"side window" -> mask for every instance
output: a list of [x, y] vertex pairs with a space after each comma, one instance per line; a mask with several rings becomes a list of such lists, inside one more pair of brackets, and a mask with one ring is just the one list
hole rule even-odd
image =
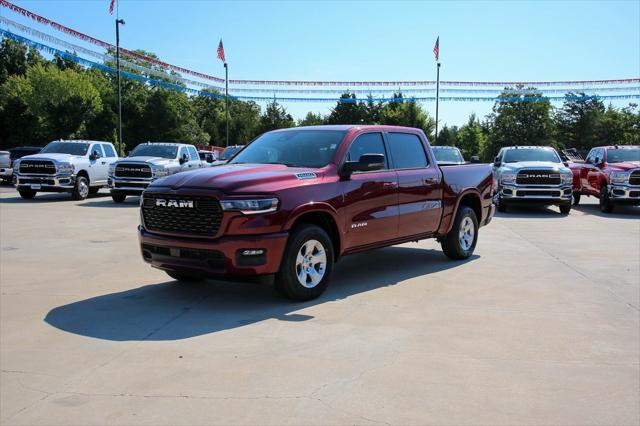
[[595, 158], [595, 154], [597, 150], [595, 149], [591, 149], [585, 160], [588, 163], [593, 163], [593, 162]]
[[199, 161], [200, 158], [199, 157], [198, 153], [195, 148], [196, 147], [190, 146], [189, 145], [188, 150], [190, 155], [190, 159], [193, 161]]
[[115, 151], [111, 145], [107, 144], [102, 144], [102, 147], [105, 153], [106, 157], [112, 158], [117, 156], [116, 155]]
[[349, 149], [346, 160], [349, 161], [358, 161], [363, 154], [381, 154], [385, 156], [385, 169], [387, 169], [389, 164], [385, 150], [383, 139], [381, 133], [366, 133], [359, 136], [354, 140]]
[[417, 135], [405, 133], [388, 133], [389, 146], [395, 169], [421, 168], [428, 167], [428, 162], [422, 141]]
[[179, 151], [179, 159], [183, 158], [186, 155], [188, 159], [189, 157], [189, 155], [187, 151], [186, 147], [181, 147]]
[[95, 144], [91, 147], [90, 152], [91, 155], [94, 151], [97, 151], [99, 158], [104, 158], [104, 153], [100, 144]]

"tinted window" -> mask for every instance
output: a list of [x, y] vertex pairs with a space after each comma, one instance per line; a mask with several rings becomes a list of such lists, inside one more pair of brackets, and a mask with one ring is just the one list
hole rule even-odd
[[40, 152], [40, 148], [29, 149], [27, 148], [16, 148], [18, 149], [14, 149], [10, 150], [10, 158], [13, 160], [18, 159], [24, 156], [36, 154]]
[[99, 158], [103, 158], [104, 157], [104, 153], [102, 149], [100, 144], [94, 144], [91, 148], [91, 153], [97, 152]]
[[504, 163], [511, 163], [527, 161], [554, 162], [560, 163], [561, 161], [559, 156], [554, 149], [536, 148], [519, 148], [515, 149], [511, 149], [507, 150], [504, 156]]
[[224, 160], [224, 161], [228, 160], [239, 151], [244, 147], [240, 146], [232, 146], [224, 149], [219, 158], [220, 160]]
[[181, 147], [179, 151], [179, 158], [183, 158], [185, 155], [188, 159], [189, 157], [189, 155], [187, 151], [186, 147]]
[[337, 148], [344, 137], [345, 132], [329, 130], [303, 130], [276, 131], [263, 134], [245, 148], [233, 158], [232, 163], [282, 164], [290, 166], [317, 168], [327, 165], [332, 159]]
[[395, 168], [399, 169], [412, 168], [417, 168], [426, 167], [428, 163], [426, 155], [421, 139], [416, 135], [404, 133], [389, 133], [388, 135], [389, 147]]
[[433, 152], [437, 162], [440, 163], [463, 163], [464, 160], [459, 150], [454, 148], [437, 148], [433, 147]]
[[625, 162], [629, 161], [640, 162], [640, 149], [632, 148], [634, 149], [627, 148], [622, 149], [608, 149], [607, 154], [607, 161], [611, 163], [616, 163]]
[[189, 154], [190, 156], [190, 160], [194, 161], [198, 161], [199, 160], [199, 156], [196, 150], [193, 146], [189, 146], [188, 149]]
[[381, 133], [366, 133], [368, 134], [363, 134], [357, 137], [352, 144], [349, 149], [346, 160], [349, 161], [358, 161], [363, 154], [381, 154], [385, 156], [385, 168], [388, 168], [387, 156], [384, 145], [383, 139]]
[[107, 144], [103, 144], [102, 146], [105, 153], [106, 157], [116, 157], [116, 155], [115, 151], [112, 146]]
[[82, 156], [86, 155], [89, 148], [89, 143], [61, 142], [51, 142], [42, 149], [41, 153], [58, 153]]
[[176, 158], [177, 148], [176, 146], [166, 145], [143, 144], [137, 146], [130, 154], [131, 157], [138, 156], [142, 156], [159, 157], [163, 158], [172, 159]]

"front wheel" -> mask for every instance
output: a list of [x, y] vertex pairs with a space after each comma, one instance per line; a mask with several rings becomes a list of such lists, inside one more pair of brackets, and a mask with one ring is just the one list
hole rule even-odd
[[327, 288], [333, 268], [334, 258], [333, 246], [330, 238], [323, 229], [315, 225], [303, 225], [294, 229], [289, 238], [280, 269], [275, 278], [274, 285], [279, 293], [289, 299], [296, 301], [305, 301], [319, 297]]
[[497, 203], [497, 210], [502, 213], [506, 212], [507, 208], [505, 202], [499, 197], [498, 196]]
[[477, 243], [478, 233], [478, 222], [475, 212], [469, 207], [465, 206], [461, 206], [457, 213], [452, 227], [448, 234], [441, 241], [441, 247], [446, 256], [455, 260], [463, 260], [469, 258], [473, 253]]
[[89, 194], [90, 189], [89, 182], [87, 178], [83, 176], [77, 176], [76, 183], [72, 193], [72, 198], [75, 200], [83, 200], [87, 198]]
[[32, 199], [36, 196], [37, 192], [32, 190], [18, 190], [20, 196], [24, 199]]
[[599, 202], [600, 210], [605, 213], [610, 213], [612, 212], [614, 208], [613, 204], [610, 199], [608, 189], [606, 185], [604, 185], [601, 189], [600, 194], [600, 198]]
[[560, 204], [559, 207], [560, 213], [564, 215], [569, 214], [571, 210], [572, 206], [572, 204], [571, 203], [568, 203], [564, 204]]
[[581, 194], [578, 192], [573, 192], [573, 197], [572, 201], [573, 205], [578, 205], [580, 201], [581, 197]]
[[111, 196], [114, 202], [117, 203], [123, 203], [126, 199], [126, 195], [124, 194], [112, 193]]

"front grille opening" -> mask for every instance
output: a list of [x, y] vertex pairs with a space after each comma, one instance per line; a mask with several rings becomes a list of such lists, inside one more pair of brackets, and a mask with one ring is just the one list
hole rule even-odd
[[517, 196], [541, 196], [556, 197], [560, 197], [560, 191], [536, 191], [518, 190], [517, 192]]
[[152, 174], [151, 167], [147, 165], [141, 164], [122, 164], [115, 167], [115, 176], [118, 177], [141, 178], [151, 178]]
[[56, 173], [56, 167], [52, 161], [38, 160], [22, 160], [19, 167], [20, 173], [27, 174], [48, 174], [52, 175]]
[[559, 173], [549, 170], [529, 169], [531, 170], [523, 170], [519, 172], [516, 178], [516, 183], [523, 185], [559, 185], [561, 182], [561, 178]]
[[632, 185], [640, 185], [640, 171], [635, 171], [633, 172], [632, 172], [629, 178], [629, 184]]
[[[152, 231], [211, 237], [217, 235], [223, 215], [219, 202], [215, 199], [207, 197], [155, 194], [145, 193], [143, 203], [142, 213], [146, 230]], [[191, 204], [194, 207], [186, 207]]]

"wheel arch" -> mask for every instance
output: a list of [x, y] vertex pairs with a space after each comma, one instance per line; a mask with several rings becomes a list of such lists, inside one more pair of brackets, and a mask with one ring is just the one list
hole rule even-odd
[[467, 206], [471, 208], [476, 215], [479, 227], [482, 222], [483, 217], [482, 214], [482, 206], [481, 197], [479, 191], [475, 189], [468, 189], [464, 191], [457, 197], [455, 207], [451, 215], [451, 219], [447, 225], [445, 233], [448, 233], [451, 229], [455, 220], [455, 218], [461, 206]]
[[334, 247], [334, 256], [337, 261], [343, 246], [342, 234], [338, 225], [337, 212], [329, 205], [317, 203], [301, 205], [294, 211], [290, 215], [283, 229], [289, 231], [297, 226], [301, 224], [312, 224], [321, 227], [329, 236]]

